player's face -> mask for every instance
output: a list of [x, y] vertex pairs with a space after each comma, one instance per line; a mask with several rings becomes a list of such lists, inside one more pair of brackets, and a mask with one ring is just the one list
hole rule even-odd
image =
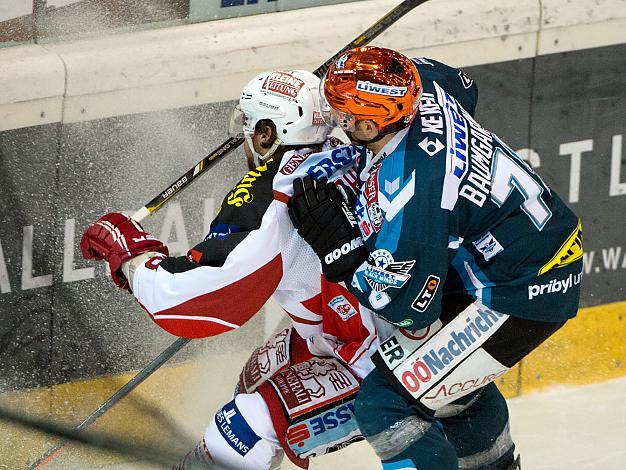
[[369, 120], [361, 120], [355, 122], [354, 129], [351, 133], [350, 137], [352, 141], [366, 142], [378, 136], [379, 133], [376, 125], [373, 121]]

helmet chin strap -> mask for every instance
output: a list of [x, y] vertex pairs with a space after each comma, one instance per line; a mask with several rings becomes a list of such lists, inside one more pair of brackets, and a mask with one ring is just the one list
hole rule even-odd
[[253, 155], [254, 160], [256, 165], [259, 165], [268, 158], [273, 155], [276, 150], [283, 142], [278, 138], [276, 138], [273, 144], [265, 154], [261, 154], [256, 151], [254, 147], [253, 141], [251, 135], [247, 134], [245, 137], [247, 143]]

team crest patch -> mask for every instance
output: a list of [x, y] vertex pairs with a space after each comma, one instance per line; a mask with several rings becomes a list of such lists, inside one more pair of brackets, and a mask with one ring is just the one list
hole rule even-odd
[[346, 321], [358, 313], [356, 309], [352, 305], [343, 295], [338, 295], [332, 299], [328, 302], [328, 306], [334, 311], [341, 317], [343, 321]]
[[409, 272], [415, 264], [415, 260], [396, 262], [390, 252], [383, 249], [379, 249], [370, 254], [364, 273], [365, 280], [374, 291], [382, 292], [390, 288], [400, 288], [404, 286], [411, 276]]
[[489, 232], [487, 232], [477, 240], [472, 243], [476, 248], [483, 256], [486, 262], [504, 250], [502, 246], [494, 236]]
[[582, 258], [583, 254], [583, 238], [580, 218], [576, 227], [549, 262], [547, 263], [539, 270], [538, 275], [542, 275], [552, 269], [566, 266]]

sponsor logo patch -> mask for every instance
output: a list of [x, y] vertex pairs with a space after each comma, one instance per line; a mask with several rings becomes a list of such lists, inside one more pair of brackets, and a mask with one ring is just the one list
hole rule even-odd
[[222, 239], [226, 238], [230, 234], [239, 232], [241, 229], [238, 225], [226, 224], [218, 223], [211, 227], [209, 232], [205, 238], [205, 240], [216, 239]]
[[459, 192], [459, 187], [461, 182], [467, 173], [469, 165], [468, 158], [468, 126], [467, 121], [463, 116], [462, 108], [458, 107], [453, 97], [435, 83], [435, 87], [439, 98], [438, 102], [442, 104], [443, 108], [443, 112], [447, 133], [447, 140], [446, 173], [444, 179], [444, 184], [441, 202], [441, 208], [449, 210], [453, 209], [457, 201]]
[[375, 232], [379, 231], [382, 225], [383, 217], [378, 200], [378, 176], [380, 168], [380, 164], [376, 164], [371, 171], [365, 184], [365, 196], [369, 219], [370, 219], [371, 225]]
[[472, 243], [476, 248], [483, 256], [486, 262], [488, 261], [499, 253], [503, 251], [504, 249], [498, 241], [490, 232], [487, 232], [477, 240]]
[[290, 175], [298, 168], [300, 164], [306, 160], [310, 153], [300, 154], [296, 153], [284, 164], [280, 171], [284, 175]]
[[291, 74], [283, 72], [272, 72], [266, 79], [262, 86], [262, 89], [270, 93], [291, 98], [295, 98], [300, 90], [304, 87], [305, 83], [301, 80]]
[[546, 294], [552, 294], [559, 293], [564, 294], [568, 292], [572, 287], [580, 284], [582, 276], [582, 272], [574, 275], [570, 273], [569, 276], [564, 279], [553, 279], [546, 284], [528, 285], [528, 300], [532, 300], [536, 297]]
[[274, 374], [268, 381], [276, 391], [291, 418], [297, 417], [354, 393], [358, 390], [358, 382], [346, 368], [335, 360], [322, 358], [313, 358], [287, 367]]
[[548, 263], [547, 263], [539, 270], [538, 275], [544, 274], [552, 269], [564, 267], [571, 263], [580, 259], [583, 255], [583, 238], [580, 218], [576, 227], [563, 244]]
[[383, 342], [379, 348], [379, 352], [387, 367], [393, 370], [397, 365], [401, 364], [403, 359], [413, 353], [442, 327], [442, 322], [437, 320], [426, 328], [416, 329], [401, 328], [389, 338]]
[[339, 248], [335, 249], [324, 257], [325, 264], [329, 265], [338, 260], [342, 256], [347, 254], [364, 245], [361, 237], [357, 237], [351, 241], [345, 243]]
[[308, 419], [293, 425], [287, 429], [286, 438], [288, 444], [295, 454], [302, 458], [323, 455], [347, 442], [353, 442], [360, 434], [354, 413], [354, 406], [353, 401], [349, 401]]
[[366, 213], [363, 205], [360, 200], [358, 200], [355, 207], [355, 213], [358, 219], [358, 223], [362, 236], [363, 240], [367, 240], [373, 232], [373, 228], [371, 223], [369, 219], [369, 214]]
[[357, 156], [358, 153], [354, 147], [350, 146], [337, 148], [331, 151], [329, 156], [322, 159], [314, 166], [308, 169], [307, 173], [316, 179], [320, 179], [324, 177], [329, 178], [338, 170], [351, 164]]
[[227, 198], [227, 204], [237, 207], [241, 207], [245, 204], [252, 202], [253, 198], [251, 191], [254, 182], [263, 175], [263, 173], [267, 171], [268, 165], [273, 159], [269, 158], [264, 164], [259, 166], [254, 170], [248, 172], [228, 195]]
[[424, 312], [434, 297], [440, 283], [440, 277], [433, 275], [429, 275], [421, 290], [411, 305], [411, 308], [419, 312]]
[[404, 96], [407, 92], [407, 87], [390, 86], [359, 80], [356, 87], [358, 91], [362, 91], [368, 93], [376, 94], [388, 96], [400, 97]]
[[442, 401], [451, 401], [467, 394], [492, 382], [503, 376], [508, 370], [507, 368], [503, 368], [502, 370], [484, 375], [471, 378], [461, 381], [456, 381], [454, 382], [446, 380], [431, 390], [431, 393], [426, 395], [423, 399], [431, 402]]
[[509, 369], [502, 364], [482, 348], [479, 348], [469, 357], [464, 361], [462, 367], [458, 367], [433, 387], [422, 397], [421, 401], [427, 406], [432, 409], [438, 409], [448, 403], [472, 392], [496, 380], [505, 374]]
[[246, 455], [260, 439], [260, 438], [252, 429], [243, 417], [233, 400], [227, 404], [215, 414], [215, 422], [220, 433], [229, 446], [242, 456]]
[[325, 121], [321, 113], [315, 111], [313, 112], [312, 123], [314, 125], [321, 125], [325, 124]]
[[[491, 310], [483, 306], [478, 306], [471, 311], [467, 311], [448, 324], [419, 348], [409, 355], [403, 350], [398, 350], [398, 356], [401, 351], [405, 358], [398, 357], [398, 365], [392, 366], [394, 375], [413, 397], [418, 398], [431, 384], [436, 382], [438, 377], [453, 369], [459, 362], [468, 356], [487, 340], [508, 319], [507, 315]], [[385, 346], [391, 339], [382, 344], [379, 349], [382, 355], [391, 350], [400, 346], [397, 338], [393, 337], [396, 343]], [[389, 364], [390, 360], [384, 359]]]

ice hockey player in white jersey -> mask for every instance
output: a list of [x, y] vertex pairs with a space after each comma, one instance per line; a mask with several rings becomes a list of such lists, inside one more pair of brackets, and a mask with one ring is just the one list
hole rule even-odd
[[[309, 457], [337, 450], [360, 438], [352, 406], [360, 382], [373, 368], [370, 357], [390, 328], [383, 322], [378, 327], [370, 310], [363, 309], [343, 283], [330, 282], [323, 276], [317, 255], [295, 231], [288, 214], [287, 203], [291, 197], [293, 180], [310, 172], [334, 174], [333, 180], [349, 188], [356, 183], [355, 171], [344, 164], [354, 159], [354, 148], [329, 135], [330, 130], [322, 118], [318, 91], [319, 79], [307, 71], [276, 71], [259, 74], [244, 89], [231, 119], [232, 132], [244, 132], [246, 155], [260, 164], [237, 183], [225, 198], [206, 238], [182, 257], [169, 257], [167, 247], [143, 230], [140, 225], [121, 213], [107, 214], [89, 227], [80, 244], [84, 257], [107, 260], [115, 284], [130, 291], [157, 324], [174, 335], [192, 338], [212, 336], [238, 328], [257, 312], [272, 294], [292, 319], [293, 327], [279, 332], [263, 346], [255, 350], [242, 371], [234, 399], [222, 407], [208, 427], [199, 445], [180, 462], [177, 469], [193, 468], [274, 469], [284, 454], [299, 467], [307, 469]], [[361, 249], [363, 243], [348, 231], [338, 245]]]

